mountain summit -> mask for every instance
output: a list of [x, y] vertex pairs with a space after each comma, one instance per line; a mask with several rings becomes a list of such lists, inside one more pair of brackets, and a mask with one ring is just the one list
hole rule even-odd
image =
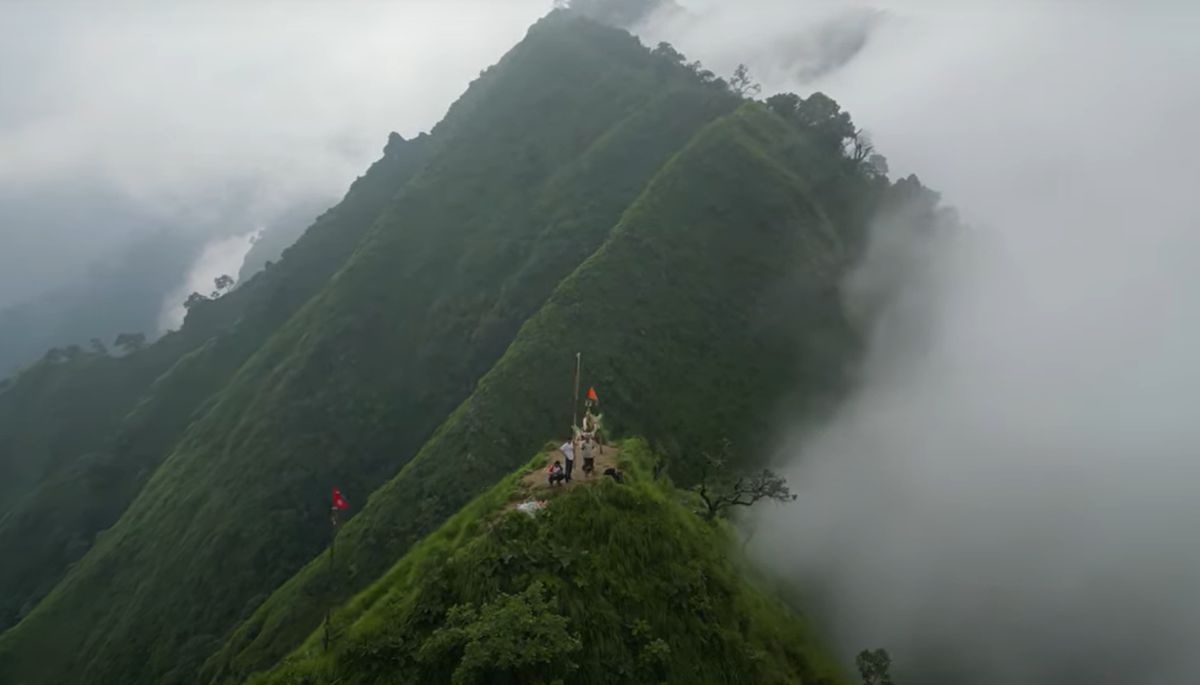
[[[418, 544], [571, 425], [566, 391], [580, 351], [583, 386], [601, 388], [611, 435], [642, 437], [681, 487], [696, 481], [705, 454], [732, 440], [746, 466], [761, 460], [776, 412], [820, 411], [842, 392], [858, 345], [838, 285], [858, 254], [874, 210], [914, 185], [894, 185], [845, 147], [854, 126], [829, 98], [752, 100], [664, 44], [651, 51], [626, 32], [560, 9], [534, 25], [523, 40], [474, 82], [427, 136], [389, 139], [384, 155], [270, 267], [225, 296], [193, 303], [182, 331], [120, 356], [86, 352], [47, 359], [15, 378], [0, 394], [0, 553], [8, 561], [0, 572], [0, 683], [43, 684], [238, 683], [276, 667], [322, 625], [331, 606], [362, 607], [362, 592], [410, 593], [394, 570]], [[671, 682], [690, 682], [696, 667], [807, 676], [802, 646], [767, 647], [793, 630], [782, 615], [764, 609], [742, 625], [704, 637], [663, 635], [666, 625], [626, 626], [642, 651], [619, 651], [623, 670], [579, 682], [640, 682], [644, 668]], [[520, 604], [589, 626], [552, 581], [522, 587], [512, 578], [481, 591], [458, 587], [434, 616], [463, 630]], [[730, 566], [707, 553], [692, 565], [699, 601], [713, 600], [712, 618], [722, 621], [763, 600], [728, 578]], [[615, 531], [647, 523], [634, 514], [644, 506], [678, 520], [674, 491], [644, 484], [598, 492]], [[660, 522], [663, 534], [639, 539], [675, 554], [721, 541], [721, 534]], [[328, 489], [335, 483], [354, 505], [337, 534], [337, 576], [328, 573]], [[416, 629], [423, 640], [449, 640], [421, 677], [462, 681], [449, 656], [462, 645], [430, 625]], [[634, 599], [674, 566], [613, 569]], [[371, 606], [353, 625], [365, 637], [371, 621], [408, 620], [422, 608]], [[585, 644], [570, 663], [607, 660], [608, 648]], [[586, 507], [586, 495], [570, 496], [561, 508]]]

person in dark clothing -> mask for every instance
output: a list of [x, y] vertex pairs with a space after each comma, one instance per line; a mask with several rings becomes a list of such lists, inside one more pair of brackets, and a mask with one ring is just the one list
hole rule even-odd
[[609, 467], [604, 470], [603, 475], [608, 476], [618, 483], [624, 483], [624, 477], [623, 472], [613, 467]]
[[556, 460], [548, 469], [548, 484], [552, 486], [565, 482], [566, 476], [561, 462]]

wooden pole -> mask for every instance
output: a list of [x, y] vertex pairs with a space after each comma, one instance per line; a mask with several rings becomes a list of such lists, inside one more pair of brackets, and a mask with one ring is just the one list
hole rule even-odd
[[572, 432], [574, 432], [574, 428], [578, 425], [577, 416], [579, 389], [581, 361], [581, 353], [577, 351], [573, 394], [572, 401]]
[[328, 652], [331, 642], [331, 628], [330, 624], [331, 610], [334, 599], [333, 587], [335, 576], [336, 537], [338, 521], [336, 508], [331, 507], [330, 513], [331, 527], [330, 560], [328, 568], [328, 577], [326, 607], [324, 619], [324, 632], [323, 636], [324, 650]]

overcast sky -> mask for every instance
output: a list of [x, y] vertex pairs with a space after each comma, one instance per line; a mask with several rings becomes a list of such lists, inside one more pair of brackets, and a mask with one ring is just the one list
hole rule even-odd
[[430, 128], [479, 71], [497, 60], [550, 5], [548, 0], [425, 2], [51, 2], [12, 0], [0, 4], [0, 279], [0, 305], [78, 273], [82, 265], [130, 235], [155, 229], [241, 235], [264, 225], [295, 202], [321, 197], [331, 204], [380, 153], [390, 130], [409, 136]]

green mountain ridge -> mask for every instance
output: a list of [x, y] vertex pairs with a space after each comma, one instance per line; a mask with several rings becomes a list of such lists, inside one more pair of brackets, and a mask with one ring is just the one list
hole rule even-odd
[[[629, 34], [566, 11], [554, 11], [470, 87], [429, 134], [407, 141], [393, 134], [383, 157], [273, 265], [224, 297], [192, 306], [183, 330], [124, 357], [87, 354], [43, 362], [21, 374], [0, 395], [0, 473], [18, 499], [0, 500], [0, 554], [21, 559], [0, 571], [0, 683], [237, 683], [275, 667], [314, 633], [331, 601], [352, 608], [420, 542], [505, 477], [571, 420], [567, 393], [575, 352], [584, 353], [584, 384], [600, 389], [611, 435], [645, 436], [682, 486], [694, 480], [701, 455], [733, 439], [745, 467], [763, 458], [779, 413], [812, 415], [831, 406], [846, 388], [859, 341], [844, 312], [838, 284], [858, 255], [875, 209], [921, 189], [915, 179], [893, 186], [784, 111], [744, 100], [669, 49], [648, 50]], [[336, 483], [355, 505], [338, 538], [338, 577], [328, 576], [326, 497]], [[529, 589], [512, 585], [469, 600], [505, 603]], [[802, 663], [774, 654], [766, 673], [805, 673]], [[906, 220], [925, 222], [937, 208], [928, 202]]]
[[[376, 492], [341, 534], [340, 555], [348, 561], [345, 594], [371, 582], [399, 555], [467, 501], [515, 467], [514, 456], [527, 454], [570, 421], [560, 388], [566, 386], [575, 349], [588, 351], [584, 382], [606, 390], [604, 404], [616, 431], [674, 441], [671, 452], [695, 456], [729, 438], [750, 446], [754, 435], [767, 433], [773, 405], [801, 378], [807, 378], [810, 401], [837, 391], [849, 333], [838, 308], [839, 251], [845, 260], [851, 251], [824, 249], [826, 265], [801, 279], [792, 267], [813, 241], [829, 244], [828, 228], [778, 156], [753, 138], [764, 131], [792, 144], [799, 163], [814, 154], [786, 124], [759, 106], [748, 105], [710, 126], [664, 168], [618, 224], [608, 242], [558, 287], [546, 306], [525, 325], [502, 359], [406, 467]], [[320, 620], [327, 581], [317, 558], [262, 605], [206, 670], [221, 676], [261, 668], [293, 647]], [[740, 362], [710, 370], [693, 369], [695, 356], [706, 348], [718, 357]], [[735, 206], [744, 210], [736, 227], [721, 220]], [[686, 265], [691, 283], [670, 283], [671, 275]], [[594, 328], [588, 318], [623, 322], [620, 328]], [[780, 298], [794, 302], [787, 311], [772, 311]], [[675, 470], [687, 475], [687, 460], [679, 460]], [[725, 190], [704, 194], [704, 184]]]
[[[82, 351], [63, 360], [44, 360], [16, 377], [8, 391], [0, 394], [0, 454], [7, 454], [0, 513], [0, 554], [11, 560], [0, 569], [0, 629], [8, 627], [48, 591], [68, 565], [80, 559], [98, 532], [113, 524], [208, 400], [291, 313], [318, 290], [347, 257], [392, 194], [423, 163], [423, 139], [407, 141], [393, 135], [382, 158], [352, 185], [343, 202], [320, 217], [273, 270], [260, 274], [219, 301], [203, 302], [192, 309], [181, 331], [171, 333], [147, 349], [118, 357]], [[44, 471], [38, 476], [21, 478], [7, 470], [35, 464]], [[53, 487], [32, 488], [39, 479]]]
[[[500, 353], [522, 320], [539, 306], [537, 289], [517, 277], [495, 292], [505, 273], [533, 272], [515, 257], [553, 225], [555, 204], [536, 201], [540, 183], [558, 183], [570, 160], [593, 150], [593, 142], [648, 101], [658, 101], [672, 83], [687, 84], [705, 101], [736, 103], [729, 95], [695, 81], [686, 71], [655, 72], [656, 60], [625, 33], [562, 15], [531, 29], [529, 37], [475, 84], [431, 134], [429, 162], [392, 200], [342, 271], [245, 362], [207, 406], [115, 525], [105, 533], [65, 579], [18, 627], [0, 639], [0, 667], [8, 645], [30, 645], [11, 654], [36, 655], [43, 645], [79, 644], [54, 665], [95, 681], [151, 682], [190, 669], [178, 653], [202, 654], [258, 594], [276, 586], [323, 545], [319, 510], [304, 506], [340, 472], [347, 492], [369, 491], [398, 468], [395, 459], [413, 453]], [[593, 211], [569, 220], [609, 227], [629, 200], [598, 193]], [[110, 596], [127, 602], [118, 620], [91, 596], [102, 583]], [[543, 268], [569, 272], [571, 265], [558, 262], [561, 249], [534, 251], [554, 259]], [[560, 112], [578, 112], [556, 136], [546, 133], [563, 122]], [[639, 145], [630, 151], [634, 157], [655, 154], [660, 148]], [[201, 303], [189, 316], [202, 316], [218, 303]], [[73, 615], [67, 630], [59, 628], [59, 611]], [[620, 72], [609, 54], [633, 63]], [[36, 657], [28, 662], [45, 676], [45, 665]], [[575, 177], [585, 182], [587, 165]], [[267, 541], [289, 540], [282, 548]]]
[[[325, 631], [319, 628], [303, 646], [268, 673], [249, 679], [252, 685], [407, 682], [504, 683], [568, 682], [586, 684], [638, 682], [698, 683], [720, 672], [728, 683], [848, 683], [803, 620], [746, 579], [727, 526], [705, 522], [695, 514], [696, 498], [651, 475], [658, 458], [642, 441], [632, 440], [620, 444], [623, 485], [602, 476], [570, 490], [542, 489], [526, 495], [525, 472], [542, 472], [547, 455], [541, 454], [471, 502], [401, 558], [382, 577], [335, 614], [331, 649], [325, 646]], [[545, 497], [546, 507], [531, 517], [510, 507], [528, 496]]]

